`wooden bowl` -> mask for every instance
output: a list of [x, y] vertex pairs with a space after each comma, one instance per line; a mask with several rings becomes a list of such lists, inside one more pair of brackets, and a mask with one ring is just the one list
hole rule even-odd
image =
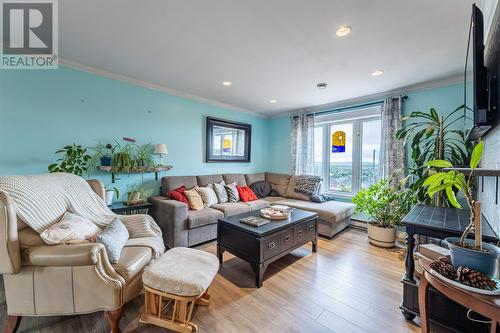
[[269, 207], [271, 208], [265, 208], [260, 210], [260, 213], [262, 217], [272, 220], [279, 220], [288, 219], [290, 216], [290, 210], [286, 209], [281, 209], [275, 208]]

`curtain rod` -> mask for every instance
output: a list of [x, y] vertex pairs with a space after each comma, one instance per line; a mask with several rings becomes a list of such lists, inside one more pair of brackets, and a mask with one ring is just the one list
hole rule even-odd
[[[342, 112], [373, 106], [380, 105], [384, 104], [384, 100], [378, 100], [376, 101], [351, 106], [332, 109], [318, 112], [306, 113], [309, 114], [314, 114], [314, 116], [322, 115], [326, 114]], [[408, 97], [407, 95], [402, 95], [401, 98], [402, 102], [409, 98]], [[291, 116], [293, 117], [291, 118], [295, 117], [297, 116]]]

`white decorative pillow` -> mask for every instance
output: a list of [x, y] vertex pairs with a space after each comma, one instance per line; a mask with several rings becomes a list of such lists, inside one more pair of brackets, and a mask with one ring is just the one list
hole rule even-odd
[[228, 199], [228, 194], [225, 187], [225, 184], [224, 179], [222, 182], [216, 183], [213, 184], [213, 187], [218, 199], [218, 203], [223, 203], [228, 202], [229, 198]]
[[210, 185], [206, 187], [200, 187], [196, 188], [202, 199], [205, 207], [210, 207], [213, 205], [218, 203], [218, 200], [215, 191]]
[[73, 213], [66, 212], [59, 222], [55, 224], [41, 233], [40, 236], [46, 244], [51, 245], [75, 243], [85, 242], [94, 238], [96, 234], [100, 232], [100, 228], [88, 219]]
[[111, 263], [118, 263], [123, 249], [130, 236], [128, 231], [124, 225], [119, 218], [115, 218], [106, 228], [103, 232], [96, 236], [97, 242], [102, 243], [105, 247], [107, 252], [108, 258]]

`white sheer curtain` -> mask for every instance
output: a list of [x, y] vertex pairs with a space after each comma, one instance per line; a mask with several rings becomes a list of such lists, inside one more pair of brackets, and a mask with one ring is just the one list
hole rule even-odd
[[291, 153], [292, 173], [296, 175], [305, 174], [313, 175], [314, 169], [314, 114], [305, 114], [307, 115], [293, 116], [291, 119]]
[[[395, 171], [404, 169], [404, 150], [402, 141], [395, 138], [395, 134], [401, 127], [401, 109], [402, 101], [401, 97], [396, 98], [390, 97], [385, 99], [381, 113], [381, 119], [382, 137], [380, 157], [380, 167], [379, 174], [381, 178], [390, 179]], [[396, 176], [397, 181], [402, 178], [402, 173], [399, 172]]]

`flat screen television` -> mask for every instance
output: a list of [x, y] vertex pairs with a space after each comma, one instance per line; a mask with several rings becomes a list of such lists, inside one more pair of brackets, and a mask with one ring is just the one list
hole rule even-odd
[[490, 81], [487, 68], [484, 63], [484, 32], [483, 15], [479, 8], [473, 4], [468, 39], [464, 75], [464, 99], [465, 111], [464, 123], [468, 140], [476, 140], [485, 134], [492, 126], [494, 122], [494, 109], [490, 107], [490, 97], [489, 93]]

